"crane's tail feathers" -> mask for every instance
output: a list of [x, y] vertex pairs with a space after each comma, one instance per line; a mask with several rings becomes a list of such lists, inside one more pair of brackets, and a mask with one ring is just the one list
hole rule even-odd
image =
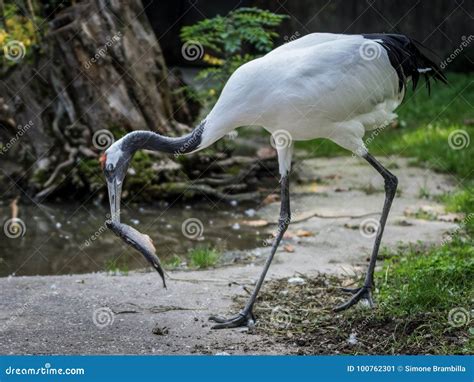
[[430, 79], [439, 80], [444, 83], [447, 83], [447, 78], [442, 72], [438, 64], [428, 57], [424, 52], [428, 51], [433, 52], [421, 43], [404, 35], [398, 34], [363, 34], [364, 38], [376, 41], [384, 47], [387, 52], [390, 62], [396, 71], [399, 79], [399, 90], [406, 86], [407, 79], [411, 77], [414, 91], [416, 89], [420, 76], [424, 76], [426, 85], [429, 93], [431, 88]]

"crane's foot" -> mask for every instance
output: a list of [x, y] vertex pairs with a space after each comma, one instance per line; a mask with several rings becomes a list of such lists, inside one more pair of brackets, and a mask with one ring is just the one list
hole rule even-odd
[[247, 313], [242, 311], [237, 315], [228, 319], [224, 318], [225, 317], [213, 316], [209, 317], [209, 320], [214, 322], [217, 324], [213, 326], [212, 325], [212, 329], [219, 329], [232, 328], [243, 327], [247, 326], [249, 329], [253, 329], [255, 326], [255, 318], [251, 310]]
[[364, 285], [363, 287], [355, 288], [341, 288], [342, 291], [349, 293], [353, 295], [348, 301], [338, 306], [333, 309], [336, 313], [347, 309], [358, 303], [362, 299], [366, 299], [371, 309], [374, 305], [373, 300], [371, 294], [371, 287]]

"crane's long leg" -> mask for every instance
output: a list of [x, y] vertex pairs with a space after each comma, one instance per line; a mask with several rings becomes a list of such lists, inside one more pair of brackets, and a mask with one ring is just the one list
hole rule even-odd
[[290, 208], [289, 183], [289, 175], [287, 174], [281, 178], [281, 204], [278, 231], [274, 241], [272, 245], [271, 252], [265, 263], [263, 270], [253, 292], [242, 311], [238, 315], [228, 319], [216, 316], [212, 316], [208, 319], [217, 323], [217, 324], [212, 327], [214, 329], [229, 328], [244, 326], [252, 327], [256, 321], [252, 312], [255, 301], [262, 285], [268, 270], [282, 238], [290, 222], [291, 217]]
[[372, 307], [373, 303], [371, 295], [371, 290], [374, 283], [373, 277], [378, 253], [385, 226], [392, 202], [395, 196], [398, 183], [397, 177], [394, 175], [383, 166], [371, 155], [368, 153], [363, 157], [383, 176], [385, 183], [385, 198], [384, 205], [371, 256], [364, 284], [361, 288], [351, 289], [343, 289], [344, 291], [352, 293], [354, 295], [345, 303], [338, 306], [333, 310], [337, 311], [341, 311], [349, 308], [355, 304], [361, 299], [364, 298], [368, 300], [370, 306]]

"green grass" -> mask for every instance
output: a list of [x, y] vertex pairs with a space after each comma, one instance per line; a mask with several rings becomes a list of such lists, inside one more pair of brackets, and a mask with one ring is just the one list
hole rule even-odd
[[174, 255], [169, 259], [164, 262], [164, 264], [165, 268], [170, 269], [176, 269], [180, 267], [183, 261], [182, 260], [179, 256], [175, 255]]
[[[472, 322], [472, 303], [474, 296], [474, 251], [473, 242], [457, 236], [450, 242], [440, 247], [428, 248], [414, 245], [391, 254], [390, 258], [385, 263], [384, 269], [376, 273], [376, 287], [375, 298], [378, 304], [376, 319], [379, 323], [387, 322], [398, 323], [399, 330], [393, 345], [396, 352], [402, 349], [423, 349], [432, 354], [474, 354], [474, 326]], [[348, 314], [348, 320], [355, 323], [360, 320], [360, 311]], [[460, 321], [455, 320], [456, 314], [461, 314]]]
[[463, 225], [467, 230], [470, 234], [474, 233], [474, 193], [472, 187], [466, 187], [466, 188], [453, 193], [447, 194], [443, 196], [442, 200], [446, 206], [446, 209], [451, 212], [460, 212], [464, 213], [465, 217]]
[[106, 272], [110, 275], [122, 275], [127, 276], [129, 272], [129, 270], [128, 265], [124, 262], [120, 262], [119, 259], [108, 259], [105, 264], [105, 268]]
[[[445, 241], [442, 246], [428, 248], [413, 245], [406, 248], [400, 248], [389, 254], [385, 253], [383, 258], [388, 258], [383, 269], [376, 273], [377, 299], [380, 305], [381, 320], [387, 317], [395, 318], [403, 322], [417, 322], [415, 330], [403, 339], [403, 347], [424, 341], [420, 336], [430, 336], [439, 346], [434, 348], [437, 353], [474, 353], [474, 330], [473, 317], [470, 317], [471, 322], [455, 327], [450, 324], [449, 315], [456, 310], [472, 316], [474, 293], [474, 199], [473, 193], [467, 190], [463, 190], [443, 196], [447, 209], [453, 212], [463, 212], [466, 216], [457, 229], [451, 235], [451, 240]], [[448, 345], [447, 338], [458, 338], [469, 337], [465, 344]]]
[[378, 299], [380, 303], [384, 305], [384, 312], [389, 315], [401, 317], [422, 313], [445, 314], [451, 309], [457, 307], [464, 307], [470, 311], [471, 300], [474, 295], [474, 248], [457, 237], [455, 245], [446, 245], [429, 249], [418, 246], [411, 246], [395, 254], [387, 261], [384, 269], [377, 273]]
[[420, 186], [418, 197], [421, 199], [430, 199], [430, 193], [429, 188], [425, 187], [427, 186], [422, 186], [421, 188]]
[[199, 268], [199, 269], [212, 267], [216, 265], [220, 257], [220, 253], [216, 250], [212, 248], [206, 247], [199, 247], [192, 249], [189, 253], [190, 263], [191, 267], [195, 268]]

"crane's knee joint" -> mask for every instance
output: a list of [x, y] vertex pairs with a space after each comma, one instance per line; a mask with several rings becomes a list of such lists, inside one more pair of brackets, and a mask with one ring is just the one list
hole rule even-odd
[[286, 230], [288, 226], [290, 223], [291, 219], [291, 215], [289, 213], [288, 215], [280, 216], [279, 221], [279, 226], [280, 230]]
[[398, 178], [394, 175], [390, 173], [385, 177], [385, 192], [391, 195], [395, 195], [396, 189], [397, 191], [398, 182]]

